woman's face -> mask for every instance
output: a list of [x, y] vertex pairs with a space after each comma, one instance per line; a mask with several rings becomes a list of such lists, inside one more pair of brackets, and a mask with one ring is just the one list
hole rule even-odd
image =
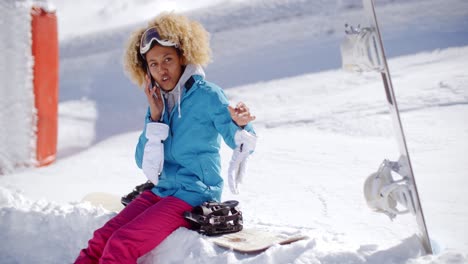
[[155, 80], [161, 87], [163, 90], [168, 91], [172, 90], [176, 85], [180, 78], [182, 74], [183, 66], [182, 62], [182, 58], [174, 47], [167, 47], [163, 46], [155, 45], [151, 50], [146, 53], [146, 59], [152, 76]]

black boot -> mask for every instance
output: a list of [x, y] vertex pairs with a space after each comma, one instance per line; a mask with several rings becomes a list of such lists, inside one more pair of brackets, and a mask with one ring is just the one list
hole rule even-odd
[[126, 195], [121, 198], [121, 203], [125, 206], [126, 206], [143, 192], [143, 191], [151, 189], [154, 187], [154, 184], [149, 181], [135, 187], [133, 191]]

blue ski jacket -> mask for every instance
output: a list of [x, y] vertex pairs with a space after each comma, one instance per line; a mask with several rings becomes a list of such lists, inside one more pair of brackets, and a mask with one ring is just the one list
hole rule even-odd
[[[157, 185], [151, 190], [160, 197], [173, 196], [179, 198], [193, 206], [197, 206], [206, 201], [220, 201], [223, 188], [223, 179], [221, 175], [220, 149], [221, 137], [230, 148], [236, 148], [234, 137], [237, 131], [241, 129], [232, 121], [228, 108], [228, 101], [222, 89], [215, 84], [205, 81], [201, 75], [192, 75], [181, 90], [180, 110], [182, 114], [179, 118], [178, 107], [174, 107], [170, 113], [166, 110], [163, 114], [162, 121], [169, 126], [169, 134], [164, 143], [164, 166]], [[137, 142], [135, 157], [137, 165], [141, 169], [145, 145], [148, 140], [145, 135], [146, 124], [152, 122], [149, 107], [145, 122], [145, 127]], [[254, 133], [253, 126], [249, 124], [243, 128], [250, 132]]]

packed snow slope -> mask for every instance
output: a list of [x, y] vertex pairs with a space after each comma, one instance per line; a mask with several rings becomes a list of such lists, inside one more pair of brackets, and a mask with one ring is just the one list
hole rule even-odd
[[[208, 66], [207, 71], [210, 80], [225, 88], [330, 69], [339, 68], [341, 64], [339, 46], [344, 36], [344, 23], [364, 25], [361, 0], [314, 1], [296, 0], [251, 1], [241, 0], [213, 1], [220, 4], [203, 9], [192, 10], [188, 15], [200, 21], [210, 31], [213, 51], [213, 63]], [[145, 97], [135, 87], [122, 72], [123, 49], [130, 32], [146, 23], [133, 24], [115, 29], [106, 28], [101, 32], [64, 39], [60, 47], [60, 100], [65, 101], [86, 98], [97, 102], [98, 118], [95, 137], [98, 142], [112, 135], [140, 129], [141, 121], [136, 117], [145, 111]], [[388, 55], [395, 56], [453, 46], [468, 45], [468, 2], [463, 0], [428, 0], [424, 1], [414, 0], [383, 0], [377, 2], [377, 10], [380, 20]], [[143, 6], [148, 10], [154, 1], [141, 1], [133, 1], [122, 12], [110, 12], [117, 17], [134, 16], [132, 21], [139, 17], [146, 19], [148, 11], [141, 12]], [[101, 12], [95, 14], [97, 18], [84, 16], [79, 12], [69, 12], [61, 15], [74, 21], [73, 16], [82, 21], [83, 27], [93, 21], [96, 28], [105, 26]], [[154, 7], [154, 16], [163, 9]], [[112, 5], [102, 7], [113, 11]], [[110, 116], [119, 116], [118, 121]], [[207, 4], [201, 0], [200, 5]], [[73, 33], [75, 27], [69, 29]], [[181, 5], [187, 1], [181, 0]], [[65, 10], [73, 9], [68, 6]]]
[[[361, 17], [359, 1], [295, 1], [225, 1], [222, 5], [188, 13], [203, 21], [212, 34], [215, 61], [207, 70], [208, 78], [225, 85], [230, 102], [245, 101], [258, 118], [254, 123], [259, 139], [256, 151], [249, 161], [249, 172], [239, 196], [230, 195], [227, 187], [222, 199], [238, 199], [241, 203], [246, 226], [277, 230], [286, 234], [302, 233], [310, 238], [287, 246], [276, 246], [257, 256], [243, 255], [218, 248], [196, 233], [185, 229], [178, 229], [158, 247], [140, 259], [139, 263], [468, 263], [468, 240], [465, 226], [468, 221], [468, 199], [464, 191], [468, 185], [468, 162], [465, 153], [468, 148], [468, 75], [466, 68], [468, 57], [468, 3], [464, 1], [381, 1], [378, 6], [383, 26], [382, 30], [392, 56], [390, 67], [409, 147], [430, 234], [438, 253], [433, 256], [422, 256], [421, 248], [414, 234], [416, 228], [411, 215], [399, 216], [393, 223], [386, 216], [369, 211], [363, 198], [362, 187], [366, 176], [375, 171], [384, 158], [397, 159], [398, 155], [380, 77], [375, 73], [353, 74], [339, 70], [339, 44], [343, 22], [355, 23]], [[94, 231], [115, 214], [79, 201], [88, 193], [99, 191], [122, 195], [146, 179], [133, 162], [133, 152], [142, 126], [145, 107], [144, 96], [126, 80], [121, 69], [122, 50], [126, 36], [135, 25], [62, 41], [61, 49], [61, 100], [59, 108], [59, 160], [50, 166], [38, 169], [28, 169], [0, 177], [0, 239], [7, 242], [0, 247], [0, 263], [71, 263]], [[223, 176], [232, 151], [223, 144], [222, 153]]]

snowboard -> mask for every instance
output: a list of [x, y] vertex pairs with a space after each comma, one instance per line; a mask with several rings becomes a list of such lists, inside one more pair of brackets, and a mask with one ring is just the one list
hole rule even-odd
[[276, 245], [286, 245], [309, 238], [305, 235], [297, 234], [293, 235], [285, 234], [276, 231], [259, 229], [250, 227], [251, 228], [245, 228], [239, 232], [227, 234], [211, 237], [207, 237], [208, 240], [217, 245], [223, 248], [232, 250], [239, 253], [248, 254], [258, 254]]
[[389, 69], [383, 45], [383, 40], [379, 28], [378, 21], [373, 0], [363, 0], [364, 14], [369, 24], [361, 28], [360, 24], [357, 28], [350, 27], [346, 31], [348, 38], [348, 42], [344, 42], [341, 48], [343, 59], [343, 68], [355, 71], [374, 71], [379, 72], [382, 78], [386, 99], [389, 109], [398, 146], [400, 156], [397, 162], [392, 163], [396, 169], [393, 171], [399, 171], [402, 176], [404, 181], [408, 186], [411, 208], [408, 212], [412, 213], [418, 226], [417, 234], [420, 239], [427, 254], [433, 254], [424, 215], [410, 159], [406, 141], [393, 86]]
[[[225, 234], [214, 236], [203, 236], [205, 239], [222, 248], [232, 250], [239, 253], [248, 254], [257, 254], [262, 252], [275, 245], [286, 245], [301, 240], [307, 239], [307, 236], [300, 234], [292, 234], [282, 233], [278, 231], [250, 227], [246, 228], [244, 227], [240, 232]], [[94, 192], [88, 194], [83, 197], [82, 202], [88, 202], [95, 206], [100, 206], [107, 210], [114, 212], [119, 212], [125, 207], [120, 203], [121, 197], [117, 195], [103, 192]]]
[[120, 196], [113, 194], [102, 192], [94, 192], [86, 195], [82, 198], [82, 202], [88, 202], [95, 206], [100, 206], [109, 211], [116, 212], [120, 212], [124, 207], [122, 203], [120, 202], [121, 198]]

